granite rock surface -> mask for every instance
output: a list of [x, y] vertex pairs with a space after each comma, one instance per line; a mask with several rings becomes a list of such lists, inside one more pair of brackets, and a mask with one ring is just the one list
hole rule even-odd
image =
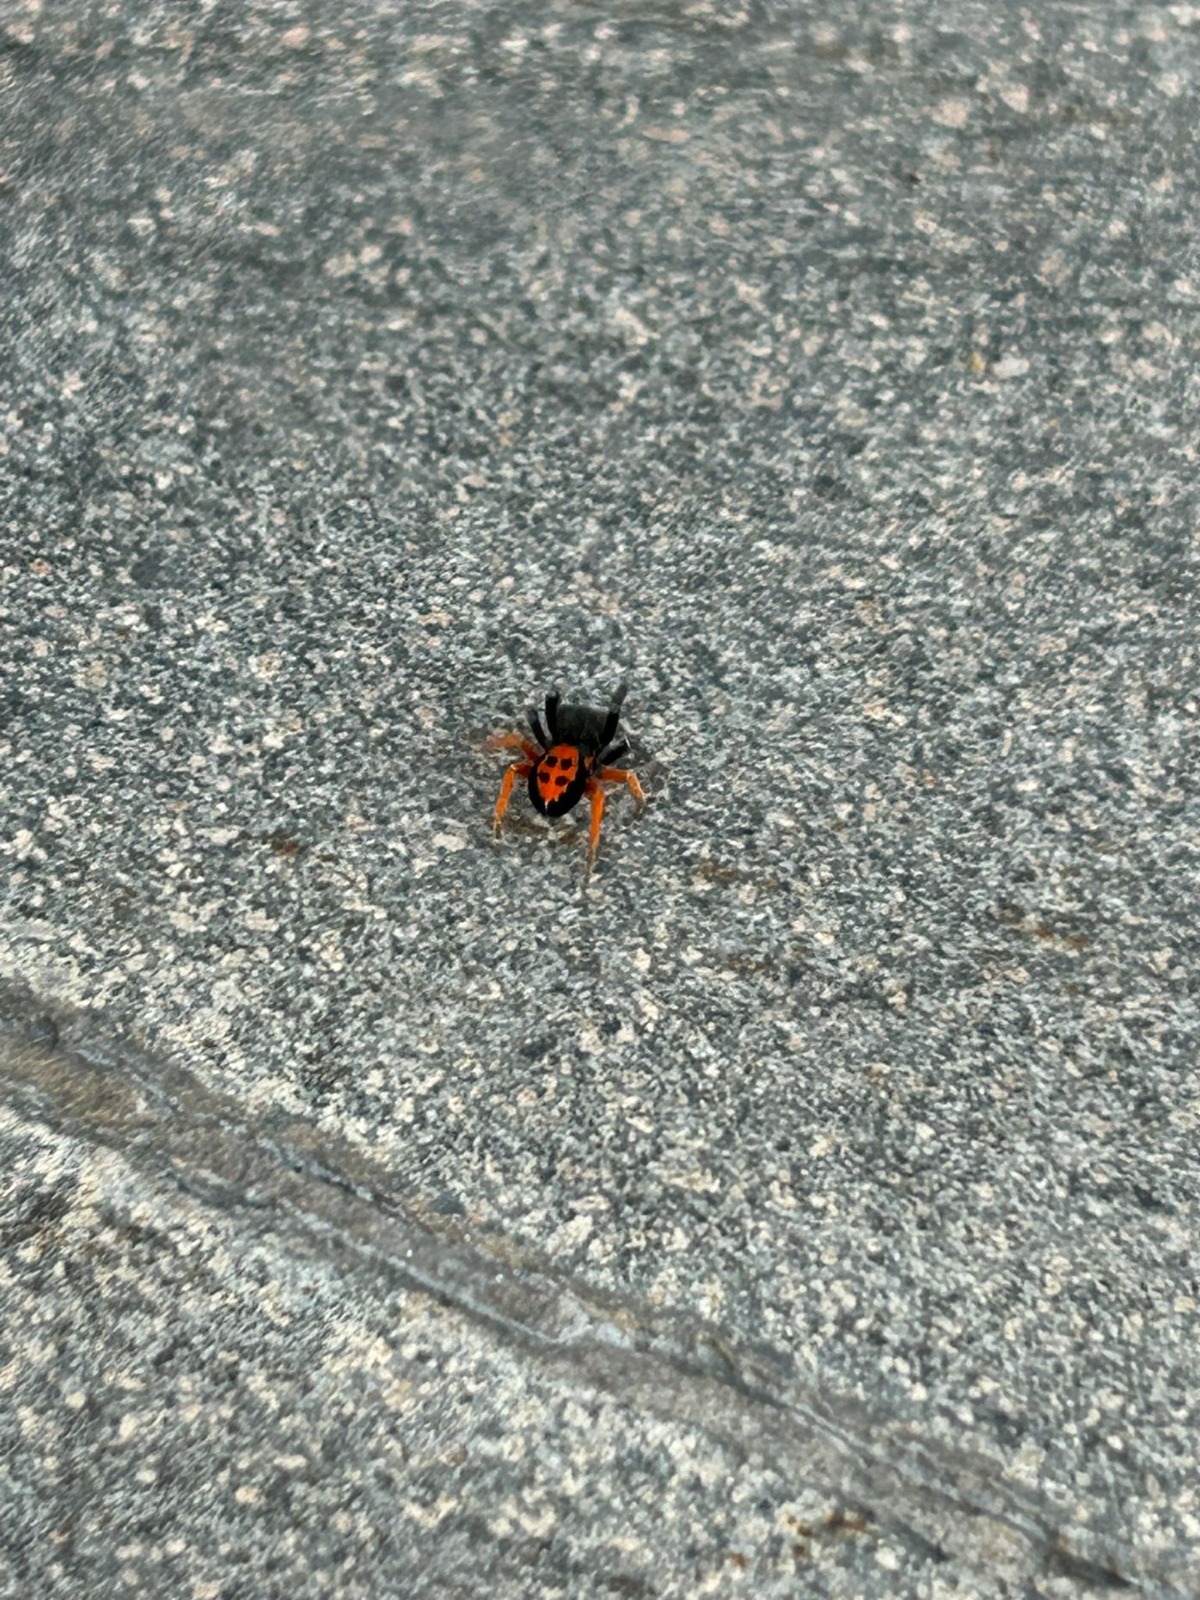
[[[0, 12], [0, 973], [3, 1226], [0, 1485], [22, 1510], [0, 1532], [0, 1593], [25, 1596], [1061, 1596], [1200, 1593], [1200, 1163], [1197, 1156], [1197, 344], [1200, 339], [1200, 9], [1193, 5], [711, 4], [115, 5], [53, 0]], [[518, 798], [498, 846], [489, 820], [505, 761], [486, 747], [552, 685], [599, 704], [621, 679], [645, 814], [614, 795], [592, 880], [575, 817], [549, 828]]]

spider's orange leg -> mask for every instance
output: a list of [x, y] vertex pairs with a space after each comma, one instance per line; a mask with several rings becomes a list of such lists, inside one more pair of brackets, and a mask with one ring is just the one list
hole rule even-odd
[[593, 774], [585, 788], [585, 793], [589, 796], [591, 808], [589, 839], [590, 844], [587, 874], [590, 875], [599, 846], [606, 795], [601, 785], [606, 782], [623, 783], [627, 785], [639, 808], [645, 805], [646, 797], [636, 776], [630, 771], [614, 768], [601, 768]]
[[505, 773], [493, 815], [493, 836], [499, 838], [502, 820], [508, 805], [514, 784], [518, 777], [527, 778], [533, 769], [533, 761], [521, 761], [510, 766]]
[[495, 734], [488, 737], [487, 748], [493, 751], [509, 749], [520, 749], [527, 760], [536, 764], [541, 752], [524, 736], [515, 732], [504, 734]]
[[639, 807], [645, 805], [646, 797], [637, 778], [633, 772], [621, 769], [611, 768], [602, 768], [594, 775], [600, 780], [606, 782], [621, 782], [626, 784]]
[[605, 804], [605, 792], [594, 778], [588, 781], [585, 791], [589, 796], [591, 811], [589, 837], [589, 854], [586, 875], [590, 876], [599, 845]]

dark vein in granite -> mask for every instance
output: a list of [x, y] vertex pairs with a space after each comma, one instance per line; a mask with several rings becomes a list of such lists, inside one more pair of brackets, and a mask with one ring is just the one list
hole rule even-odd
[[152, 1183], [173, 1186], [238, 1219], [240, 1227], [318, 1249], [342, 1268], [380, 1272], [468, 1316], [572, 1381], [601, 1388], [630, 1404], [709, 1431], [741, 1451], [766, 1453], [834, 1490], [861, 1523], [882, 1526], [927, 1558], [954, 1560], [985, 1573], [996, 1566], [996, 1524], [1009, 1533], [999, 1541], [1019, 1567], [1008, 1578], [1065, 1575], [1094, 1590], [1133, 1589], [1159, 1600], [1181, 1600], [1192, 1591], [1184, 1561], [1150, 1563], [1129, 1545], [1071, 1525], [1069, 1513], [1007, 1479], [1002, 1464], [919, 1439], [907, 1424], [871, 1412], [857, 1401], [817, 1394], [801, 1380], [789, 1356], [689, 1315], [662, 1310], [573, 1281], [499, 1236], [469, 1231], [390, 1190], [388, 1174], [360, 1151], [295, 1117], [274, 1113], [252, 1122], [234, 1101], [211, 1091], [180, 1067], [106, 1035], [100, 1022], [85, 1014], [56, 1012], [16, 985], [0, 983], [0, 1094], [18, 1114], [77, 1139], [112, 1149]]

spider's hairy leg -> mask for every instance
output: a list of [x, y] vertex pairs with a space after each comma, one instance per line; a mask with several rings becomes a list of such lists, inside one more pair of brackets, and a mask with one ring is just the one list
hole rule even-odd
[[602, 767], [594, 775], [595, 779], [603, 782], [622, 783], [626, 784], [639, 807], [646, 805], [646, 796], [637, 778], [633, 772], [628, 770], [609, 767]]
[[487, 748], [493, 751], [512, 749], [517, 749], [521, 750], [526, 759], [535, 762], [539, 759], [539, 753], [526, 737], [518, 733], [495, 734], [488, 737]]
[[599, 782], [590, 779], [585, 791], [589, 798], [590, 802], [589, 851], [585, 879], [590, 877], [600, 842], [603, 816], [605, 805], [605, 793]]
[[514, 784], [518, 778], [527, 778], [534, 768], [535, 762], [530, 760], [513, 763], [505, 772], [500, 791], [493, 813], [493, 837], [499, 839], [502, 821], [508, 805]]
[[606, 748], [602, 747], [596, 759], [594, 770], [599, 771], [600, 767], [614, 763], [629, 752], [628, 741], [622, 740]]
[[548, 748], [551, 741], [547, 738], [546, 732], [536, 709], [529, 707], [526, 713], [527, 720], [536, 738], [543, 749]]
[[612, 740], [616, 732], [620, 717], [621, 708], [628, 692], [629, 686], [628, 681], [623, 681], [612, 696], [603, 728], [600, 741], [602, 748], [608, 745]]

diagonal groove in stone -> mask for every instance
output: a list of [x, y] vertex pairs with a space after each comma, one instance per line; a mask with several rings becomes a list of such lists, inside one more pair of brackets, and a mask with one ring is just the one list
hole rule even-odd
[[768, 1451], [835, 1489], [866, 1520], [888, 1528], [925, 1553], [987, 1568], [985, 1527], [1000, 1525], [1024, 1547], [1023, 1565], [1030, 1574], [1067, 1573], [1094, 1589], [1132, 1588], [1157, 1600], [1180, 1600], [1189, 1592], [1169, 1570], [1148, 1571], [1135, 1552], [1113, 1540], [1081, 1539], [1066, 1513], [1003, 1478], [1001, 1468], [986, 1459], [925, 1444], [905, 1426], [852, 1400], [819, 1395], [801, 1380], [786, 1352], [753, 1346], [741, 1335], [685, 1313], [664, 1311], [569, 1280], [528, 1251], [467, 1233], [442, 1216], [428, 1217], [390, 1192], [388, 1175], [360, 1151], [296, 1118], [277, 1113], [252, 1126], [235, 1102], [210, 1090], [178, 1066], [106, 1037], [93, 1017], [54, 1013], [22, 988], [0, 982], [0, 1093], [17, 1112], [75, 1138], [111, 1148], [151, 1181], [182, 1188], [205, 1204], [238, 1215], [241, 1226], [308, 1242], [345, 1267], [351, 1262], [385, 1273], [486, 1325], [536, 1358], [639, 1407], [709, 1430], [742, 1451]]

